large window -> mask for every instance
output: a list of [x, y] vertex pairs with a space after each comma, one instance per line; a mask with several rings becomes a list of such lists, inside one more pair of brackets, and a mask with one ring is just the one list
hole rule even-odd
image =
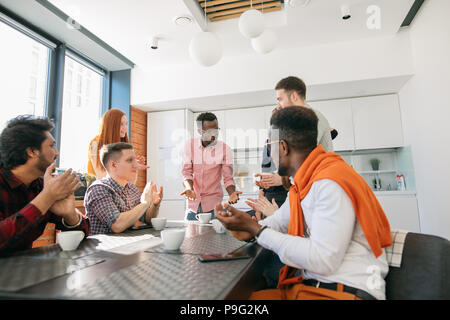
[[0, 131], [3, 129], [7, 121], [19, 115], [26, 114], [41, 115], [45, 115], [46, 107], [47, 79], [48, 75], [49, 53], [50, 49], [0, 21], [0, 40], [2, 44], [0, 52]]
[[60, 151], [60, 162], [59, 166], [62, 168], [71, 168], [81, 173], [87, 173], [88, 152], [89, 142], [97, 135], [98, 131], [101, 114], [103, 76], [68, 56], [67, 55], [65, 61], [64, 84]]

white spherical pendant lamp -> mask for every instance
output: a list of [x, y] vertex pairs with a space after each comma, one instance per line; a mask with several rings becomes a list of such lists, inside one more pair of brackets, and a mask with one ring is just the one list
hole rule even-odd
[[239, 29], [242, 34], [247, 38], [251, 39], [257, 37], [263, 33], [265, 25], [264, 24], [264, 19], [263, 15], [259, 10], [251, 9], [246, 11], [240, 16], [239, 21]]
[[200, 32], [191, 40], [189, 48], [190, 57], [197, 63], [203, 66], [211, 66], [217, 63], [221, 59], [222, 55], [222, 45], [220, 41], [213, 32]]
[[267, 29], [260, 36], [256, 38], [253, 38], [251, 41], [252, 46], [255, 51], [261, 54], [266, 54], [272, 51], [276, 46], [277, 42], [277, 38], [275, 32], [271, 30]]

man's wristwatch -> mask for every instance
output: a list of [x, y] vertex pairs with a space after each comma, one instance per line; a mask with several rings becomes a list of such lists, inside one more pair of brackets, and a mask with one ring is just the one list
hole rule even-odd
[[263, 231], [267, 228], [269, 227], [267, 226], [263, 226], [258, 232], [255, 237], [255, 240], [257, 240], [260, 236]]
[[258, 232], [255, 237], [252, 238], [248, 240], [246, 240], [246, 242], [250, 242], [249, 243], [257, 241], [258, 238], [264, 229], [265, 231], [265, 229], [269, 227], [267, 226], [263, 226]]

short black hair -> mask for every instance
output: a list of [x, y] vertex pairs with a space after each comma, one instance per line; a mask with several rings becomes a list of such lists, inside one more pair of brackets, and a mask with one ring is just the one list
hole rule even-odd
[[201, 130], [203, 127], [203, 122], [206, 121], [212, 121], [217, 120], [217, 119], [216, 115], [210, 112], [204, 112], [206, 113], [201, 113], [197, 118], [197, 124], [198, 128], [201, 124]]
[[107, 164], [112, 160], [116, 160], [120, 157], [117, 157], [122, 154], [122, 150], [129, 150], [134, 148], [131, 144], [123, 142], [117, 142], [119, 143], [115, 143], [104, 145], [103, 145], [99, 152], [100, 160], [102, 164], [105, 168], [106, 169]]
[[31, 148], [40, 151], [42, 143], [47, 137], [45, 132], [53, 130], [54, 125], [50, 119], [45, 117], [40, 117], [32, 115], [20, 115], [8, 121], [6, 126], [0, 136], [0, 167], [11, 170], [21, 165], [25, 164], [28, 160], [27, 148]]
[[294, 149], [301, 152], [312, 151], [317, 146], [318, 128], [317, 130], [318, 121], [318, 117], [312, 109], [305, 107], [295, 106], [291, 106], [279, 110], [274, 113], [271, 118], [270, 123], [273, 129], [279, 129], [279, 140], [283, 140]]
[[288, 92], [296, 91], [299, 96], [304, 99], [306, 99], [306, 86], [303, 80], [297, 77], [293, 76], [289, 76], [280, 80], [277, 84], [274, 90], [278, 90], [283, 89]]

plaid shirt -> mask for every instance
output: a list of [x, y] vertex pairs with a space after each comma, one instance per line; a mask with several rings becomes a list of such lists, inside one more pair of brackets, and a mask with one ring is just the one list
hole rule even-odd
[[[92, 235], [98, 234], [111, 233], [111, 225], [115, 223], [120, 213], [131, 210], [140, 203], [140, 193], [137, 187], [132, 183], [128, 183], [123, 187], [110, 177], [108, 176], [104, 178], [96, 181], [88, 188], [85, 195], [84, 202], [87, 217], [89, 217], [91, 225], [91, 229], [90, 230]], [[139, 220], [144, 222], [144, 214]]]
[[0, 167], [0, 254], [20, 250], [31, 248], [33, 241], [37, 239], [43, 232], [48, 222], [55, 223], [56, 229], [63, 230], [80, 230], [85, 232], [87, 237], [89, 234], [89, 220], [83, 218], [82, 222], [78, 227], [71, 229], [66, 228], [62, 223], [62, 218], [49, 211], [44, 214], [36, 207], [30, 203], [43, 189], [43, 179], [39, 178], [35, 180], [27, 187], [9, 170]]

